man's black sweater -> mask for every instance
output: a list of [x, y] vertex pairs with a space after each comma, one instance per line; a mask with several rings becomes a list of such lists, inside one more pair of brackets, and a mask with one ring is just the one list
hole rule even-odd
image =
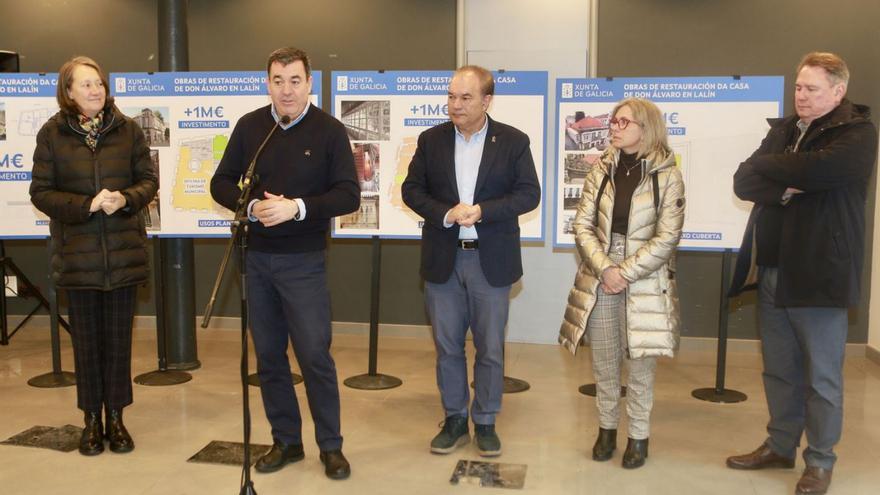
[[[282, 253], [325, 250], [330, 218], [353, 212], [359, 208], [360, 192], [351, 148], [344, 125], [312, 104], [302, 120], [287, 130], [278, 128], [269, 140], [256, 164], [257, 182], [250, 199], [264, 199], [264, 191], [291, 199], [301, 198], [305, 206], [305, 219], [301, 221], [291, 220], [272, 227], [265, 227], [259, 222], [251, 222], [249, 236], [249, 248], [258, 252]], [[234, 212], [241, 192], [239, 184], [259, 146], [275, 124], [270, 105], [245, 114], [236, 124], [220, 163], [211, 181], [211, 194], [215, 201]]]

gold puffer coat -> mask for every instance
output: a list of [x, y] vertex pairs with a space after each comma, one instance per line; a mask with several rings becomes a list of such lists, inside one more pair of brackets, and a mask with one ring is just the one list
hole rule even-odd
[[[678, 346], [680, 319], [675, 273], [675, 251], [680, 239], [684, 217], [684, 185], [680, 169], [676, 165], [674, 154], [654, 152], [642, 159], [642, 179], [633, 193], [629, 217], [625, 260], [619, 265], [622, 275], [629, 283], [626, 293], [626, 322], [629, 358], [662, 356], [672, 357]], [[581, 262], [568, 300], [558, 342], [574, 354], [585, 333], [589, 316], [595, 304], [601, 273], [615, 264], [608, 258], [615, 193], [614, 177], [619, 151], [610, 147], [593, 166], [587, 176], [573, 226]], [[655, 210], [653, 179], [656, 173], [660, 199]], [[596, 197], [606, 175], [608, 181], [598, 201]]]

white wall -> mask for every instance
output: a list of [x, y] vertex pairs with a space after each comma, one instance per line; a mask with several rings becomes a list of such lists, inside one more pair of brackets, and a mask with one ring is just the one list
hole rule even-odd
[[[874, 269], [870, 274], [870, 294], [869, 313], [868, 336], [867, 343], [868, 347], [876, 351], [873, 355], [880, 355], [880, 269]], [[880, 229], [877, 222], [880, 220], [880, 187], [877, 187], [875, 193], [875, 227], [873, 230], [873, 250], [871, 259], [874, 260], [873, 266], [877, 267], [880, 262]], [[873, 354], [869, 352], [868, 355]]]
[[556, 343], [568, 292], [572, 284], [577, 266], [574, 250], [554, 251], [552, 247], [554, 190], [556, 157], [555, 121], [555, 79], [559, 77], [587, 77], [589, 64], [590, 24], [590, 0], [547, 0], [540, 2], [529, 0], [462, 0], [459, 5], [463, 8], [460, 17], [460, 52], [465, 57], [461, 62], [481, 65], [493, 70], [548, 70], [548, 132], [545, 145], [547, 173], [544, 179], [545, 195], [543, 199], [545, 244], [530, 243], [523, 247], [524, 277], [513, 287], [508, 334], [508, 341], [539, 343]]

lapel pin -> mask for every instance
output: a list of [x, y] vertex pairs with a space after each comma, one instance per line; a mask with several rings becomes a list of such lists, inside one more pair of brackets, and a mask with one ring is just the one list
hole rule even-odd
[[496, 136], [493, 135], [491, 139], [491, 142], [494, 143], [496, 142]]
[[310, 149], [306, 149], [304, 153], [305, 156], [311, 156], [311, 151]]

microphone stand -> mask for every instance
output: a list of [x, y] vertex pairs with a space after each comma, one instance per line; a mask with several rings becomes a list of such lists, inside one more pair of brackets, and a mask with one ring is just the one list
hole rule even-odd
[[249, 221], [247, 209], [251, 194], [258, 178], [254, 173], [257, 160], [266, 144], [279, 126], [290, 122], [289, 116], [284, 116], [272, 129], [258, 148], [244, 176], [241, 187], [241, 192], [231, 226], [232, 234], [219, 269], [201, 324], [201, 328], [207, 328], [211, 318], [218, 291], [233, 249], [237, 243], [239, 259], [241, 290], [241, 377], [243, 400], [243, 457], [240, 495], [256, 495], [250, 472], [250, 444], [251, 422], [249, 406], [249, 393], [247, 380], [248, 372], [248, 341], [247, 337], [248, 321], [247, 288], [247, 240]]

